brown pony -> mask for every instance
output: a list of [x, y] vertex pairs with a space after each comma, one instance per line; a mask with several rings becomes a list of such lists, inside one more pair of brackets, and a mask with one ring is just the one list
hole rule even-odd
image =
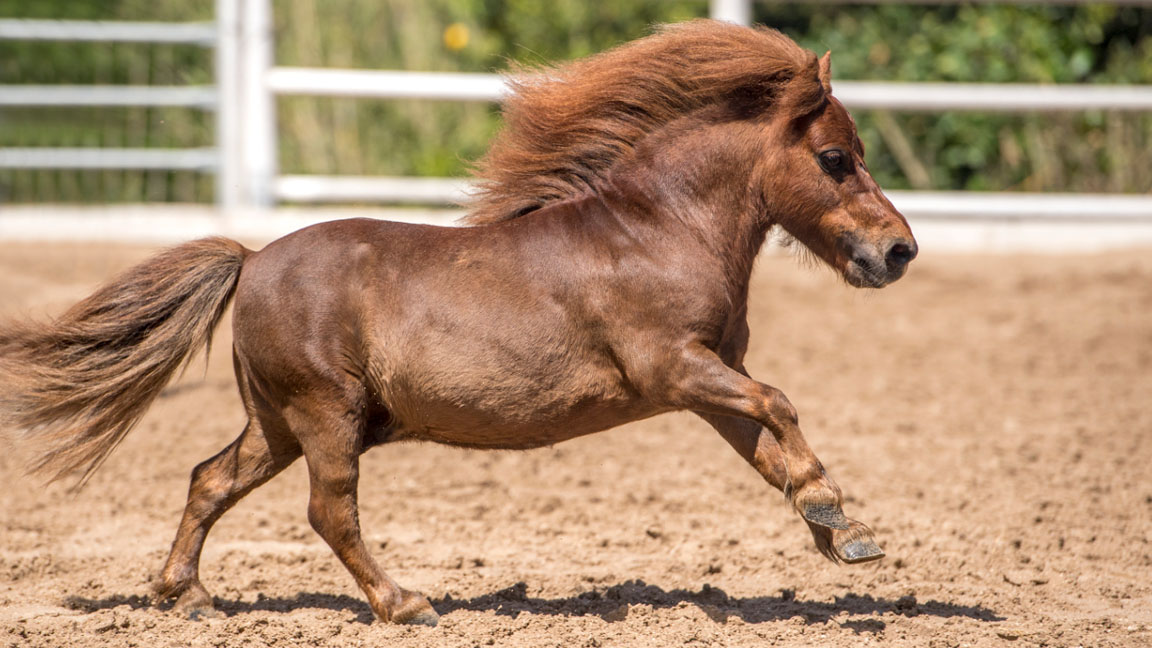
[[236, 441], [194, 469], [185, 511], [157, 588], [157, 599], [176, 597], [179, 610], [208, 610], [213, 601], [198, 579], [199, 556], [209, 528], [237, 501], [303, 455], [310, 477], [309, 521], [352, 574], [380, 620], [401, 623], [435, 623], [437, 615], [425, 597], [394, 584], [371, 556], [361, 538], [357, 510], [358, 457], [372, 446], [417, 439], [472, 448], [526, 449], [544, 446], [674, 410], [693, 410], [710, 423], [808, 522], [819, 550], [833, 561], [862, 562], [883, 556], [868, 528], [842, 514], [842, 495], [802, 437], [794, 408], [779, 390], [749, 377], [742, 364], [749, 336], [746, 308], [751, 267], [769, 231], [780, 227], [856, 286], [879, 288], [901, 277], [917, 250], [909, 226], [872, 181], [850, 116], [830, 92], [828, 55], [820, 59], [775, 31], [697, 20], [664, 28], [657, 34], [571, 65], [535, 72], [518, 82], [505, 108], [506, 127], [478, 169], [483, 181], [465, 228], [442, 228], [357, 219], [322, 224], [288, 235], [255, 253], [228, 239], [210, 238], [176, 247], [131, 269], [48, 325], [10, 324], [0, 328], [0, 423], [34, 450], [33, 468], [55, 478], [78, 473], [82, 484], [111, 452], [190, 355], [205, 345], [234, 295], [234, 365], [248, 423]]

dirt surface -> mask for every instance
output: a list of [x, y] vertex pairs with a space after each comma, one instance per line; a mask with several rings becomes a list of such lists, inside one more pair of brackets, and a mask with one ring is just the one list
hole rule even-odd
[[[206, 370], [198, 363], [159, 402], [79, 496], [24, 479], [11, 451], [0, 457], [0, 646], [637, 646], [710, 645], [851, 646], [1151, 646], [1152, 626], [1152, 254], [1137, 251], [1106, 255], [1015, 258], [923, 255], [904, 280], [883, 291], [855, 291], [822, 270], [779, 256], [761, 259], [753, 292], [750, 372], [790, 395], [810, 443], [847, 494], [847, 513], [873, 526], [889, 557], [866, 566], [837, 567], [816, 554], [805, 526], [711, 429], [689, 414], [666, 416], [540, 451], [483, 453], [426, 445], [385, 446], [363, 457], [361, 520], [373, 552], [397, 582], [428, 594], [443, 618], [436, 629], [379, 625], [349, 576], [305, 521], [306, 479], [301, 462], [250, 496], [220, 522], [208, 540], [201, 575], [223, 615], [193, 620], [147, 602], [150, 577], [161, 565], [183, 507], [190, 469], [239, 434], [243, 420], [231, 373], [227, 327], [223, 328]], [[42, 315], [59, 311], [150, 250], [128, 246], [0, 245], [0, 314]]]

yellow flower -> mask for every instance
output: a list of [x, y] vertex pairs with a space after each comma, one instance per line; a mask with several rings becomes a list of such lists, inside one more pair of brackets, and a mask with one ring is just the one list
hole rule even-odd
[[470, 35], [468, 27], [462, 23], [456, 22], [446, 27], [443, 33], [443, 41], [445, 46], [452, 51], [459, 51], [468, 45]]

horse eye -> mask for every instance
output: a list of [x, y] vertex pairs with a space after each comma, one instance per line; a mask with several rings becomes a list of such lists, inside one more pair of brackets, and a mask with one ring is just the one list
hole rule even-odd
[[839, 175], [847, 172], [849, 165], [849, 156], [843, 151], [839, 149], [830, 149], [819, 153], [818, 160], [820, 165], [824, 171], [832, 175]]

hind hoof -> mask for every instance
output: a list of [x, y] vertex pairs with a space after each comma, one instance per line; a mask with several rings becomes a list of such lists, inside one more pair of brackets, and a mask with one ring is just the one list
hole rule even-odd
[[405, 592], [403, 601], [392, 615], [391, 622], [399, 624], [433, 626], [438, 624], [439, 616], [425, 596], [410, 592]]
[[224, 615], [215, 609], [213, 600], [209, 593], [199, 584], [195, 584], [184, 591], [177, 599], [172, 609], [176, 612], [184, 615], [189, 619], [195, 621], [208, 618], [219, 618]]
[[438, 625], [439, 615], [433, 610], [424, 610], [411, 617], [406, 620], [399, 622], [408, 625], [420, 625], [432, 627]]

